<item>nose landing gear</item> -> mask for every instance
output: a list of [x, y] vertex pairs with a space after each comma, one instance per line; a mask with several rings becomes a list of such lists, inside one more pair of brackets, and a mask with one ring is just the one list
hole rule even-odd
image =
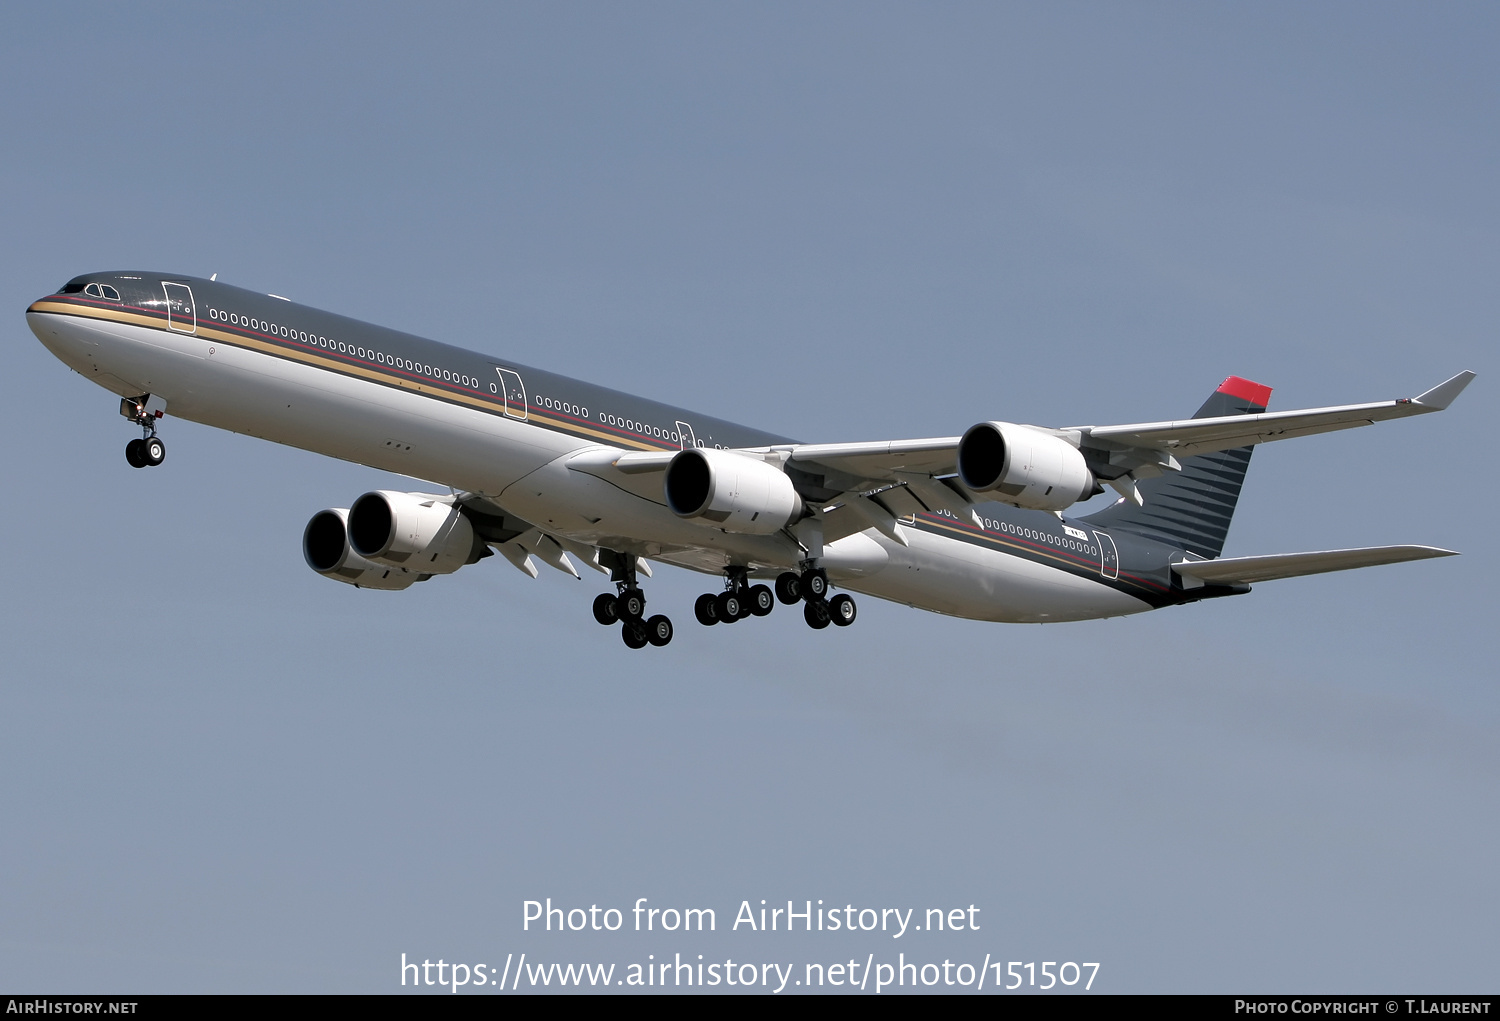
[[159, 466], [164, 460], [165, 454], [164, 443], [156, 436], [152, 435], [145, 438], [132, 440], [127, 443], [125, 455], [128, 463], [133, 467], [138, 468]]
[[121, 400], [121, 414], [142, 428], [142, 438], [132, 440], [127, 444], [125, 454], [128, 463], [135, 468], [159, 466], [165, 459], [165, 444], [156, 434], [156, 421], [164, 415], [166, 402], [152, 394], [133, 399], [127, 398]]

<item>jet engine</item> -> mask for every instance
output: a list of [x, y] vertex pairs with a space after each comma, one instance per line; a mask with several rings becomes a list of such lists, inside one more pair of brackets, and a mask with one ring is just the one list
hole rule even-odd
[[1063, 510], [1095, 492], [1096, 481], [1079, 450], [1054, 434], [1030, 427], [1000, 422], [984, 422], [971, 427], [960, 440], [957, 454], [958, 476], [965, 486], [976, 493], [990, 493], [998, 500], [1020, 507], [1049, 511]]
[[724, 450], [689, 448], [674, 456], [665, 471], [664, 490], [667, 505], [678, 516], [710, 523], [728, 532], [765, 535], [775, 533], [802, 514], [803, 505], [789, 477], [779, 468], [756, 457]]
[[428, 575], [452, 573], [460, 567], [477, 561], [485, 552], [484, 544], [478, 540], [468, 519], [452, 502], [452, 497], [388, 491], [376, 491], [365, 494], [356, 500], [348, 513], [347, 530], [352, 551], [373, 563], [398, 567]]
[[402, 568], [374, 563], [362, 557], [351, 548], [347, 531], [348, 509], [337, 508], [321, 511], [310, 520], [304, 531], [303, 542], [304, 557], [309, 566], [319, 574], [356, 587], [389, 590], [401, 590], [430, 576], [417, 574]]

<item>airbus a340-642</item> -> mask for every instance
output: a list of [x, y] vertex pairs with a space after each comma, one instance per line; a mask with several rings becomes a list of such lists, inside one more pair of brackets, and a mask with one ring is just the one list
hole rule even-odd
[[[693, 608], [702, 625], [728, 624], [799, 602], [811, 628], [853, 624], [857, 605], [844, 589], [946, 614], [989, 621], [1048, 622], [1110, 617], [1248, 591], [1255, 582], [1450, 554], [1428, 546], [1398, 546], [1228, 558], [1220, 556], [1254, 444], [1443, 410], [1474, 377], [1465, 371], [1413, 398], [1297, 411], [1267, 412], [1270, 388], [1231, 375], [1189, 420], [1053, 428], [999, 421], [975, 423], [960, 436], [844, 443], [805, 443], [217, 282], [143, 271], [80, 275], [26, 310], [32, 332], [66, 365], [121, 398], [121, 413], [142, 431], [125, 449], [133, 467], [160, 466], [166, 451], [157, 429], [167, 414], [433, 482], [449, 492], [375, 491], [313, 515], [303, 534], [303, 556], [314, 572], [359, 588], [399, 590], [497, 553], [533, 578], [539, 562], [578, 577], [574, 559], [609, 576], [613, 588], [594, 599], [593, 612], [632, 648], [668, 644], [674, 629], [667, 615], [648, 615], [640, 581], [657, 561], [723, 578]], [[1109, 486], [1120, 495], [1112, 506], [1076, 519], [1065, 512]]]

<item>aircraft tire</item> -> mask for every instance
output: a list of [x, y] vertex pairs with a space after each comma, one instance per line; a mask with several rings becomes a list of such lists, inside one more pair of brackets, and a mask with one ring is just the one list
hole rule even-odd
[[632, 649], [642, 649], [648, 644], [648, 637], [645, 625], [637, 621], [627, 621], [622, 622], [621, 634], [625, 645]]
[[616, 607], [617, 601], [616, 597], [607, 593], [602, 593], [594, 600], [592, 609], [594, 617], [599, 624], [607, 626], [618, 623], [619, 617]]
[[804, 617], [808, 626], [816, 630], [820, 630], [828, 627], [832, 620], [828, 604], [820, 600], [810, 600], [805, 603], [804, 612]]
[[757, 616], [764, 616], [771, 613], [776, 603], [776, 599], [769, 587], [762, 584], [758, 584], [749, 588], [747, 604], [752, 613]]
[[645, 625], [647, 639], [651, 645], [659, 647], [665, 646], [670, 643], [673, 635], [673, 625], [667, 616], [659, 614], [650, 618]]
[[826, 597], [829, 585], [826, 572], [819, 568], [815, 568], [803, 573], [800, 579], [800, 585], [802, 597], [809, 602], [821, 601]]
[[857, 616], [857, 608], [854, 600], [848, 594], [840, 594], [829, 602], [829, 612], [833, 623], [842, 627], [846, 627], [853, 623]]
[[795, 572], [783, 572], [775, 581], [775, 595], [780, 602], [786, 605], [793, 605], [801, 600], [800, 578]]
[[705, 626], [711, 626], [719, 622], [716, 607], [716, 596], [711, 593], [705, 593], [698, 597], [694, 605], [694, 614], [699, 623]]
[[147, 466], [159, 466], [165, 459], [165, 446], [161, 440], [153, 436], [143, 441], [141, 449], [142, 456]]
[[644, 617], [645, 601], [644, 595], [637, 589], [628, 589], [616, 600], [616, 612], [619, 618], [633, 622], [638, 622]]
[[143, 451], [144, 441], [138, 438], [128, 441], [125, 452], [126, 460], [132, 468], [142, 468], [148, 465]]
[[716, 613], [719, 620], [728, 623], [735, 622], [742, 619], [744, 604], [737, 592], [727, 591], [716, 597], [715, 606]]

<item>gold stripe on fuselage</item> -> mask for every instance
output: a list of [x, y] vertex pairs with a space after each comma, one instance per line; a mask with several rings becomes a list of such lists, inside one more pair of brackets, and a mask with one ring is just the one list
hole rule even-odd
[[923, 515], [918, 518], [922, 527], [947, 531], [970, 543], [988, 543], [1004, 551], [1033, 558], [1053, 560], [1069, 569], [1069, 573], [1109, 583], [1113, 581], [1152, 592], [1152, 586], [1121, 572], [1117, 579], [1105, 578], [1101, 572], [1099, 562], [1090, 558], [1076, 558], [985, 531], [978, 534], [959, 523], [943, 518]]
[[[371, 367], [350, 364], [324, 354], [242, 335], [198, 320], [195, 332], [167, 328], [162, 319], [122, 309], [104, 308], [42, 299], [32, 304], [27, 312], [52, 313], [117, 322], [154, 329], [164, 333], [216, 341], [333, 371], [432, 397], [468, 405], [492, 414], [505, 415], [504, 402], [454, 392]], [[664, 450], [673, 448], [656, 446], [644, 441], [621, 436], [548, 415], [528, 407], [526, 420], [509, 416], [514, 421], [549, 427], [575, 435], [640, 450]]]

